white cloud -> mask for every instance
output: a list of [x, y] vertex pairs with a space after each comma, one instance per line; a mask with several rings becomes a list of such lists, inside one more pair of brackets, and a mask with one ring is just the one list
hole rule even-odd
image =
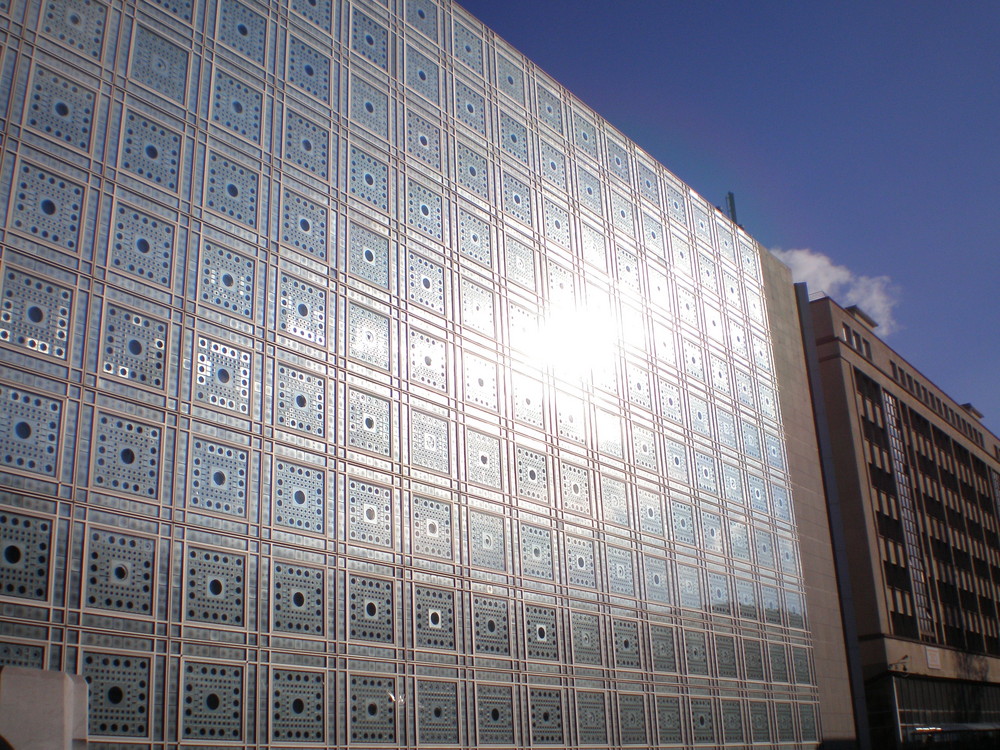
[[879, 324], [879, 334], [884, 337], [899, 328], [892, 312], [899, 301], [899, 291], [888, 276], [873, 277], [855, 274], [845, 266], [834, 264], [832, 260], [824, 254], [807, 249], [795, 249], [789, 250], [774, 249], [770, 251], [791, 269], [794, 281], [807, 283], [810, 293], [823, 292], [846, 306], [857, 305]]

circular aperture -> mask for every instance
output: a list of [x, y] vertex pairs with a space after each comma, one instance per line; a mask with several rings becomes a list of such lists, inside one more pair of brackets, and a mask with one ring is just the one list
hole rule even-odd
[[307, 400], [305, 396], [301, 394], [297, 394], [295, 398], [295, 405], [299, 408], [305, 408], [307, 404]]
[[376, 703], [373, 702], [368, 704], [367, 711], [370, 716], [375, 716], [378, 712], [378, 707]]
[[237, 100], [233, 100], [231, 103], [232, 110], [237, 114], [241, 114], [244, 108], [241, 102]]
[[292, 703], [292, 711], [296, 714], [300, 714], [304, 712], [305, 706], [303, 699], [295, 698]]
[[245, 24], [241, 23], [237, 25], [237, 30], [240, 35], [246, 37], [249, 33], [249, 29]]
[[219, 470], [213, 473], [213, 481], [215, 485], [220, 486], [224, 485], [226, 481], [226, 475], [223, 471]]
[[40, 204], [40, 207], [43, 213], [47, 215], [51, 215], [55, 214], [56, 210], [56, 205], [52, 200], [48, 199], [43, 199]]
[[55, 103], [53, 109], [56, 114], [61, 117], [65, 117], [69, 115], [70, 110], [67, 104], [61, 101]]
[[211, 579], [208, 584], [208, 592], [214, 596], [218, 596], [222, 594], [223, 590], [223, 586], [222, 582], [218, 579]]
[[148, 144], [145, 148], [145, 153], [148, 159], [157, 159], [159, 155], [158, 149], [152, 144]]
[[491, 721], [498, 721], [500, 717], [500, 712], [498, 708], [493, 708], [490, 713]]
[[114, 577], [119, 580], [123, 580], [127, 579], [129, 573], [128, 568], [124, 565], [120, 564], [114, 567], [113, 572]]
[[138, 356], [142, 353], [143, 349], [142, 343], [136, 339], [132, 339], [128, 342], [127, 346], [129, 353], [134, 356]]
[[235, 279], [232, 275], [228, 273], [224, 273], [221, 277], [221, 281], [224, 286], [228, 288], [233, 287], [235, 283]]
[[293, 494], [293, 498], [296, 503], [301, 505], [305, 503], [306, 496], [304, 490], [296, 490]]
[[116, 686], [113, 686], [108, 689], [107, 696], [109, 702], [115, 705], [119, 704], [124, 698], [124, 693], [120, 687]]
[[3, 553], [4, 561], [11, 565], [16, 564], [21, 560], [22, 556], [21, 549], [15, 545], [9, 544], [4, 548]]
[[225, 384], [229, 382], [231, 378], [231, 375], [227, 369], [219, 367], [216, 372], [216, 377], [220, 383]]
[[232, 197], [236, 198], [239, 194], [239, 190], [237, 186], [231, 183], [229, 183], [226, 188], [227, 193]]
[[207, 696], [205, 701], [206, 707], [210, 710], [214, 710], [218, 709], [221, 703], [219, 696], [216, 694], [212, 693]]
[[432, 611], [429, 616], [429, 621], [432, 626], [439, 626], [441, 621], [441, 617], [440, 613], [436, 611]]
[[292, 598], [293, 604], [297, 607], [302, 607], [305, 603], [305, 595], [301, 592], [295, 592]]
[[300, 317], [307, 317], [309, 314], [309, 310], [308, 306], [303, 303], [299, 303], [296, 308], [297, 312]]
[[29, 438], [32, 433], [31, 426], [25, 421], [15, 423], [14, 429], [15, 435], [20, 439], [25, 440]]
[[123, 464], [129, 465], [135, 462], [136, 458], [134, 451], [128, 448], [123, 448], [120, 453], [120, 459]]
[[368, 602], [365, 607], [365, 613], [370, 617], [375, 617], [377, 613], [377, 605], [373, 602]]

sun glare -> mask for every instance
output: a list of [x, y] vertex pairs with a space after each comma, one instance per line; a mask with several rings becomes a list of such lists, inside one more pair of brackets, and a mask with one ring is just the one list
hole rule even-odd
[[572, 307], [551, 309], [540, 321], [531, 347], [533, 359], [553, 372], [557, 377], [567, 380], [585, 380], [591, 373], [600, 371], [613, 361], [617, 340], [615, 323], [607, 310], [600, 311], [591, 307]]

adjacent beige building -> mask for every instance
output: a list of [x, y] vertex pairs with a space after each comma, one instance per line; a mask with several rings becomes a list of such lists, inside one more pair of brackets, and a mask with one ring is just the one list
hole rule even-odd
[[[823, 449], [829, 455], [828, 496], [839, 522], [832, 536], [843, 541], [837, 551], [845, 562], [841, 584], [853, 595], [844, 601], [853, 611], [857, 636], [855, 657], [860, 662], [874, 747], [906, 746], [928, 740], [968, 739], [983, 746], [995, 740], [1000, 723], [1000, 639], [996, 605], [1000, 580], [1000, 440], [984, 428], [974, 406], [955, 402], [876, 336], [873, 321], [858, 308], [844, 309], [827, 297], [809, 302], [804, 324], [813, 353], [810, 365], [822, 389], [813, 393]], [[818, 649], [822, 633], [813, 607], [813, 625]], [[810, 549], [801, 512], [798, 525], [806, 548]]]

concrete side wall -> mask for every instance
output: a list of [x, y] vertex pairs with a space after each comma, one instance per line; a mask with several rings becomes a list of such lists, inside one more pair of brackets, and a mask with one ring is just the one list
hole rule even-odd
[[768, 305], [768, 315], [774, 346], [775, 367], [779, 389], [779, 400], [785, 432], [786, 445], [807, 601], [808, 622], [814, 638], [814, 659], [819, 692], [823, 740], [827, 742], [855, 739], [856, 733], [838, 590], [822, 475], [795, 292], [789, 270], [766, 251], [762, 251], [762, 266]]

